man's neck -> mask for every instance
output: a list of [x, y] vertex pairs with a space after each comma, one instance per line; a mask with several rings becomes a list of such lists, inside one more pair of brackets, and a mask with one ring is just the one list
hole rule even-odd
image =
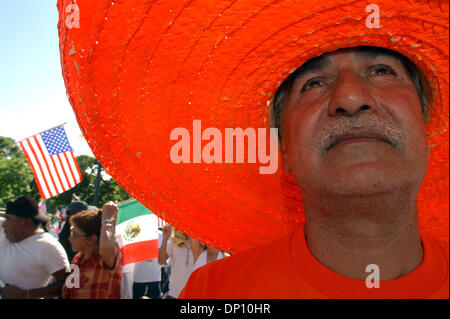
[[391, 205], [385, 203], [393, 203], [389, 200], [377, 198], [367, 198], [360, 201], [336, 200], [330, 208], [326, 209], [322, 206], [305, 205], [306, 222], [305, 227], [305, 237], [309, 250], [318, 261], [328, 268], [340, 274], [351, 278], [363, 280], [367, 278], [366, 266], [373, 264], [379, 267], [380, 280], [389, 280], [401, 277], [413, 271], [421, 262], [423, 258], [423, 250], [420, 237], [415, 202], [410, 205], [403, 205], [398, 201]]
[[32, 228], [28, 228], [24, 236], [17, 242], [20, 242], [30, 237], [40, 233], [45, 232], [39, 227], [30, 227]]

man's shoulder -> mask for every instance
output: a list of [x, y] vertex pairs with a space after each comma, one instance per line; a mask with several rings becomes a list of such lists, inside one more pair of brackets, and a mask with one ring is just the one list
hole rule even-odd
[[[209, 263], [193, 272], [189, 279], [182, 297], [185, 298], [203, 298], [206, 296], [213, 298], [232, 295], [236, 297], [236, 293], [244, 292], [244, 286], [258, 286], [262, 279], [268, 279], [279, 273], [280, 268], [282, 268], [289, 256], [289, 243], [292, 234], [257, 247], [241, 252], [237, 253], [225, 258]], [[239, 287], [240, 291], [236, 292], [234, 287]]]
[[425, 239], [425, 244], [429, 245], [433, 245], [432, 246], [427, 248], [436, 248], [445, 256], [448, 261], [449, 257], [449, 246], [448, 237], [441, 237], [435, 236], [431, 234], [422, 233], [421, 236], [424, 241]]
[[50, 234], [45, 232], [43, 232], [33, 236], [33, 240], [31, 241], [31, 245], [35, 247], [35, 251], [39, 254], [41, 258], [45, 258], [59, 256], [64, 259], [66, 259], [67, 255], [64, 248], [58, 240]]
[[250, 249], [234, 254], [230, 256], [210, 263], [201, 268], [207, 267], [212, 269], [217, 268], [226, 268], [230, 266], [236, 266], [246, 264], [248, 263], [253, 264], [256, 262], [260, 263], [260, 266], [268, 265], [274, 262], [277, 263], [276, 259], [282, 263], [284, 261], [276, 258], [279, 257], [285, 258], [286, 253], [288, 252], [289, 240], [293, 234], [289, 234], [289, 235]]
[[444, 248], [444, 251], [448, 257], [449, 253], [449, 244], [448, 239], [435, 239], [439, 245], [440, 247]]
[[431, 278], [433, 278], [433, 282], [436, 282], [435, 290], [432, 295], [431, 295], [426, 298], [437, 299], [448, 299], [449, 293], [449, 276], [448, 272], [449, 268], [449, 248], [448, 237], [440, 238], [438, 236], [434, 236], [430, 234], [422, 234], [422, 242], [424, 246], [425, 253], [427, 260], [426, 264], [427, 274]]
[[449, 248], [448, 237], [447, 239], [443, 239], [437, 238], [432, 237], [439, 248], [439, 249], [447, 263], [448, 265], [449, 259]]
[[40, 245], [47, 246], [57, 246], [59, 247], [61, 245], [58, 240], [53, 236], [50, 234], [46, 232], [42, 232], [38, 234], [37, 235], [34, 241]]

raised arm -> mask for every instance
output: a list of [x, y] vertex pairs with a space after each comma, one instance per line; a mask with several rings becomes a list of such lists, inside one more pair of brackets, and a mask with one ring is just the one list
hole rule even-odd
[[110, 201], [110, 202], [104, 204], [102, 210], [102, 222], [99, 243], [99, 253], [101, 256], [103, 261], [108, 268], [114, 268], [115, 266], [117, 248], [115, 242], [114, 227], [114, 223], [117, 217], [118, 208], [116, 204]]

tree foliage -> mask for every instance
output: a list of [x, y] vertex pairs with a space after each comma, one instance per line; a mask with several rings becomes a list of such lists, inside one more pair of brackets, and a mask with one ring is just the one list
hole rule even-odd
[[[16, 197], [22, 194], [32, 196], [30, 197], [39, 198], [39, 193], [36, 185], [34, 182], [33, 174], [25, 156], [17, 145], [12, 146], [0, 151], [0, 207], [5, 207], [8, 200]], [[0, 136], [0, 149], [15, 142], [10, 138]]]
[[[95, 183], [97, 176], [98, 162], [95, 158], [83, 155], [77, 157], [78, 164], [82, 173], [82, 182], [68, 192], [71, 199], [72, 193], [74, 193], [83, 200], [87, 202], [88, 204], [93, 205], [94, 201]], [[98, 205], [101, 206], [106, 202], [110, 200], [114, 200], [121, 201], [130, 198], [130, 195], [121, 187], [117, 183], [114, 179], [103, 173], [101, 173], [100, 188]]]
[[[14, 145], [5, 149], [0, 152], [0, 207], [4, 207], [9, 199], [13, 199], [21, 195], [28, 195], [39, 201], [40, 197], [31, 169], [24, 155], [18, 146]], [[82, 182], [73, 188], [46, 201], [48, 212], [55, 212], [57, 208], [67, 206], [72, 200], [73, 193], [81, 199], [90, 205], [94, 204], [95, 183], [97, 175], [98, 161], [94, 158], [86, 155], [76, 156], [78, 165], [82, 174]], [[103, 173], [100, 181], [98, 206], [100, 207], [106, 202], [110, 200], [122, 201], [131, 197], [114, 179]], [[15, 142], [10, 138], [0, 137], [0, 148]]]

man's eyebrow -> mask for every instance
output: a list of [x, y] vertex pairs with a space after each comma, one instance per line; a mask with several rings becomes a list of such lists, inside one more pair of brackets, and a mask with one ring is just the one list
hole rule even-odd
[[401, 63], [401, 62], [400, 58], [393, 53], [388, 50], [385, 50], [381, 48], [380, 49], [376, 48], [378, 49], [365, 49], [359, 50], [354, 53], [356, 58], [361, 59], [374, 59], [380, 57], [388, 57], [394, 59], [396, 62]]
[[293, 78], [297, 79], [306, 75], [312, 72], [319, 71], [325, 67], [331, 64], [331, 60], [329, 56], [325, 55], [322, 55], [311, 59], [306, 62], [293, 73]]

